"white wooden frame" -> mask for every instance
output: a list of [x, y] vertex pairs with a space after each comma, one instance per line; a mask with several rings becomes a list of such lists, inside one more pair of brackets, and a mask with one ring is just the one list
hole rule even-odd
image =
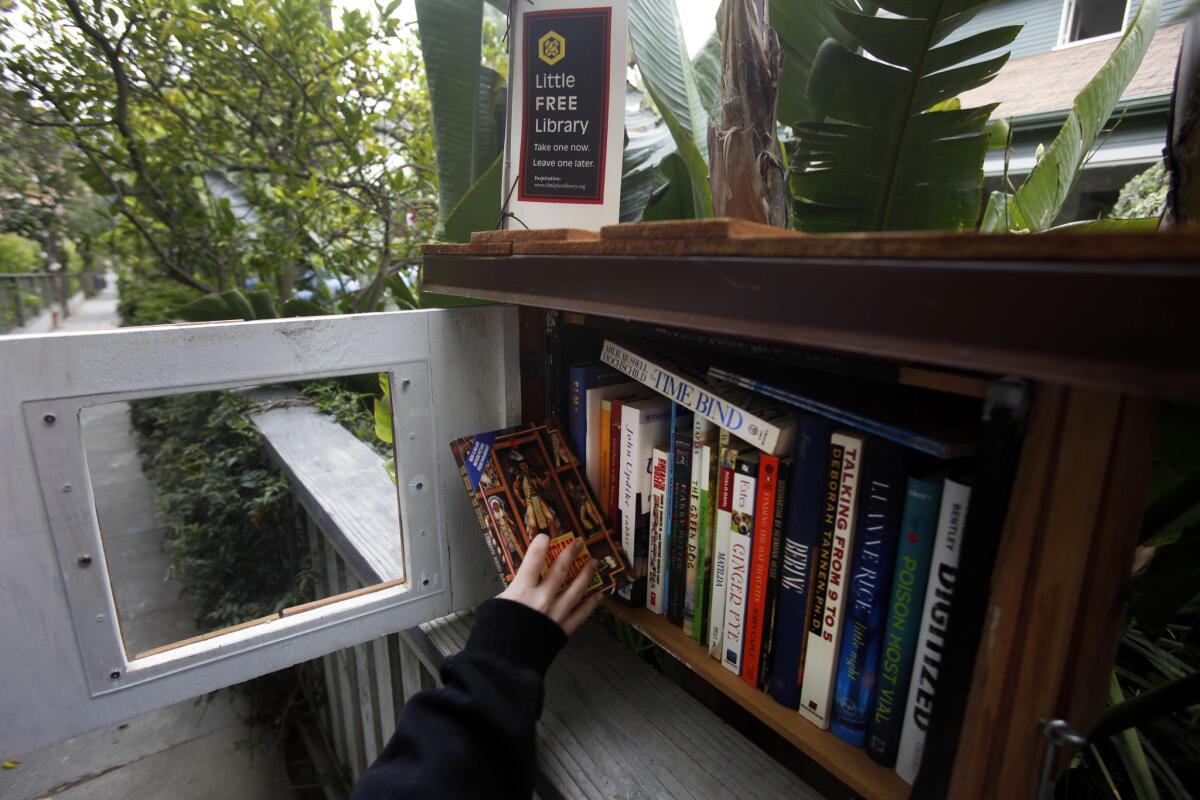
[[1056, 45], [1053, 49], [1058, 50], [1120, 37], [1125, 33], [1129, 23], [1132, 0], [1126, 0], [1120, 28], [1115, 32], [1093, 37], [1071, 41], [1065, 40], [1076, 8], [1082, 0], [1063, 0], [1063, 5]]
[[[447, 444], [457, 436], [516, 423], [519, 415], [516, 315], [512, 308], [490, 307], [308, 319], [182, 326], [0, 339], [0, 548], [0, 670], [7, 687], [0, 695], [0, 750], [13, 754], [399, 630], [471, 605], [494, 591], [495, 578]], [[80, 421], [82, 408], [137, 398], [383, 371], [392, 375], [399, 498], [406, 583], [132, 660], [122, 642], [88, 475]]]

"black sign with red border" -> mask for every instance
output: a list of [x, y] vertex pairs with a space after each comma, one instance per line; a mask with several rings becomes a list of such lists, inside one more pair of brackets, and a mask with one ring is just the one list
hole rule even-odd
[[523, 70], [522, 137], [518, 199], [523, 201], [603, 204], [608, 121], [611, 24], [611, 8], [590, 8], [525, 13], [523, 20]]

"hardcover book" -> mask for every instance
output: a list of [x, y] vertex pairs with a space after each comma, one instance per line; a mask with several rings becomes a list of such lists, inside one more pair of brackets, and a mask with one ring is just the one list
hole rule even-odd
[[731, 508], [729, 565], [722, 647], [724, 667], [740, 676], [745, 642], [745, 613], [753, 544], [756, 489], [759, 452], [739, 456], [734, 469]]
[[682, 628], [686, 635], [695, 638], [697, 619], [697, 601], [704, 596], [698, 591], [699, 567], [702, 554], [700, 547], [704, 527], [703, 494], [707, 477], [707, 460], [704, 450], [705, 445], [710, 439], [715, 426], [701, 415], [694, 415], [691, 441], [692, 451], [692, 471], [688, 499], [688, 534], [686, 556], [684, 610]]
[[[638, 388], [637, 384], [623, 380], [625, 375], [619, 375], [619, 381], [611, 381], [586, 390], [582, 407], [584, 447], [576, 452], [582, 453], [586, 476], [593, 490], [599, 492], [602, 481], [601, 460], [602, 442], [608, 438], [606, 434], [611, 429], [600, 420], [604, 401], [616, 397], [631, 396]], [[608, 423], [611, 425], [611, 411]]]
[[834, 433], [831, 438], [821, 542], [818, 550], [814, 580], [814, 606], [809, 620], [807, 649], [799, 709], [800, 713], [822, 729], [829, 728], [833, 687], [836, 674], [836, 660], [844, 625], [845, 596], [848, 586], [848, 561], [852, 554], [859, 479], [865, 440], [860, 434], [843, 430]]
[[903, 448], [880, 439], [870, 441], [862, 475], [860, 508], [856, 528], [845, 630], [839, 655], [831, 730], [840, 738], [857, 748], [865, 745], [871, 705], [875, 690], [896, 550], [904, 498], [906, 454]]
[[[574, 452], [583, 455], [586, 465], [587, 424], [589, 417], [587, 407], [589, 398], [587, 393], [595, 388], [628, 381], [623, 373], [608, 365], [598, 362], [571, 365], [568, 372], [568, 427]], [[595, 490], [595, 482], [591, 485]]]
[[897, 755], [896, 773], [910, 785], [915, 781], [921, 762], [933, 706], [936, 701], [940, 665], [946, 642], [946, 634], [956, 587], [962, 535], [967, 516], [971, 488], [963, 482], [947, 479], [944, 484], [937, 528], [912, 672]]
[[647, 608], [656, 614], [664, 614], [665, 610], [664, 580], [667, 566], [666, 552], [667, 548], [666, 537], [668, 469], [669, 460], [666, 451], [654, 448], [651, 457], [650, 520]]
[[764, 451], [774, 455], [783, 455], [790, 451], [795, 431], [795, 418], [776, 405], [765, 401], [751, 392], [726, 384], [720, 384], [701, 377], [665, 358], [648, 359], [607, 339], [603, 346], [601, 357], [603, 362], [612, 366], [691, 411]]
[[722, 448], [720, 453], [716, 497], [716, 513], [714, 518], [713, 561], [709, 631], [709, 654], [718, 661], [723, 658], [722, 647], [728, 580], [730, 535], [732, 515], [733, 478], [740, 445], [736, 440], [731, 439], [730, 444]]
[[550, 537], [550, 561], [580, 538], [585, 546], [568, 573], [571, 580], [592, 559], [601, 565], [587, 593], [614, 591], [628, 581], [628, 569], [611, 531], [599, 511], [576, 458], [558, 427], [542, 425], [528, 425], [456, 439], [450, 444], [477, 520], [490, 548], [497, 571], [507, 585], [513, 580], [533, 537], [542, 532]]
[[632, 583], [618, 588], [618, 595], [632, 607], [639, 608], [646, 605], [649, 550], [651, 463], [652, 449], [665, 447], [669, 434], [670, 402], [662, 398], [652, 398], [622, 403], [619, 492], [620, 539], [622, 551], [632, 566]]
[[743, 650], [742, 678], [744, 682], [753, 687], [757, 686], [759, 671], [772, 538], [774, 527], [774, 511], [779, 469], [779, 459], [763, 453], [759, 459], [755, 504], [755, 520], [750, 575], [747, 589], [745, 635]]
[[794, 462], [787, 500], [779, 598], [769, 692], [777, 702], [794, 710], [798, 707], [811, 605], [815, 554], [820, 539], [824, 499], [825, 473], [829, 466], [829, 446], [834, 424], [821, 417], [805, 415], [798, 422]]
[[718, 465], [717, 460], [721, 441], [728, 441], [729, 433], [707, 423], [700, 433], [700, 455], [701, 461], [699, 499], [699, 514], [697, 530], [697, 548], [695, 574], [695, 596], [692, 635], [694, 641], [703, 647], [707, 642], [711, 600], [710, 590], [715, 514], [715, 484]]
[[677, 404], [673, 404], [674, 422], [674, 432], [672, 445], [673, 459], [671, 474], [670, 573], [668, 584], [669, 599], [667, 616], [674, 624], [683, 625], [686, 589], [687, 556], [692, 455], [691, 438], [693, 414], [682, 410]]
[[882, 656], [871, 713], [866, 749], [872, 759], [884, 766], [892, 768], [895, 764], [917, 639], [920, 614], [922, 610], [936, 530], [942, 489], [940, 480], [909, 478], [907, 487], [883, 646]]
[[599, 424], [596, 434], [599, 440], [599, 470], [598, 485], [594, 487], [601, 504], [601, 510], [607, 520], [611, 520], [608, 503], [609, 493], [609, 471], [611, 444], [611, 422], [612, 402], [609, 398], [600, 402]]

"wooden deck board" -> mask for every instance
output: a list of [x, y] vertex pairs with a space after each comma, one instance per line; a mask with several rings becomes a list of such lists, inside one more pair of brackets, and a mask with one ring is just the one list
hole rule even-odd
[[[697, 798], [817, 798], [821, 796], [690, 696], [610, 638], [593, 622], [575, 635], [548, 673], [544, 714], [538, 729], [539, 767], [543, 779], [566, 799], [605, 800], [616, 797]], [[470, 615], [455, 615], [422, 626], [408, 636], [424, 636], [444, 657], [463, 648], [473, 619]]]

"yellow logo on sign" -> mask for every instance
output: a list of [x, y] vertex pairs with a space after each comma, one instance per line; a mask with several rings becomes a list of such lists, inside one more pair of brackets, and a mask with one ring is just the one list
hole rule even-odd
[[539, 39], [539, 58], [549, 65], [554, 65], [563, 59], [566, 54], [566, 41], [561, 35], [551, 30]]

